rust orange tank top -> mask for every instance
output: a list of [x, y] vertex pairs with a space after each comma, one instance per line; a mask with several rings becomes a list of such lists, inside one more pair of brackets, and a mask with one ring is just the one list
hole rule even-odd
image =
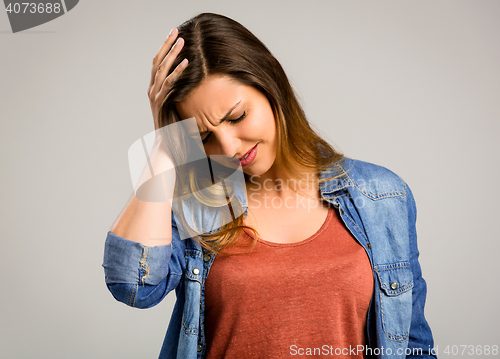
[[[231, 358], [289, 358], [304, 355], [310, 357], [334, 357], [363, 358], [363, 350], [354, 355], [352, 349], [365, 344], [366, 317], [373, 291], [373, 274], [369, 259], [364, 249], [356, 240], [345, 226], [336, 209], [330, 207], [326, 220], [318, 231], [310, 237], [297, 243], [273, 243], [260, 238], [252, 251], [243, 255], [229, 256], [218, 254], [213, 262], [205, 283], [205, 329], [207, 348], [206, 359]], [[238, 239], [238, 243], [250, 243], [252, 233], [248, 231]], [[234, 252], [249, 251], [233, 248]]]

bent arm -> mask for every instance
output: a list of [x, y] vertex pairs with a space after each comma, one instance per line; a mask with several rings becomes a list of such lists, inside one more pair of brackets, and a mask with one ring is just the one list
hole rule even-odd
[[[171, 208], [171, 200], [175, 183], [175, 169], [171, 160], [161, 146], [161, 141], [157, 141], [153, 147], [149, 159], [149, 163], [145, 167], [133, 193], [126, 205], [108, 232], [106, 237], [103, 263], [106, 285], [116, 299], [132, 307], [146, 308], [156, 305], [164, 298], [166, 294], [178, 285], [182, 271], [177, 253], [173, 255], [177, 258], [172, 260], [172, 238], [178, 234]], [[150, 201], [149, 199], [160, 197], [160, 202]], [[176, 245], [176, 249], [180, 250], [181, 245]]]

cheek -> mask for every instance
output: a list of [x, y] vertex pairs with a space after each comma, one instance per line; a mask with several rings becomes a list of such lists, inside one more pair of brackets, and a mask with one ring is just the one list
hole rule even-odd
[[274, 117], [274, 114], [270, 105], [268, 103], [267, 105], [262, 107], [262, 110], [260, 115], [262, 119], [263, 124], [266, 128], [266, 129], [269, 134], [272, 133], [274, 134], [276, 129], [276, 125]]
[[255, 112], [249, 120], [242, 128], [242, 133], [246, 137], [252, 136], [253, 137], [257, 136], [262, 139], [268, 139], [276, 134], [276, 127], [272, 110], [261, 109], [261, 110]]

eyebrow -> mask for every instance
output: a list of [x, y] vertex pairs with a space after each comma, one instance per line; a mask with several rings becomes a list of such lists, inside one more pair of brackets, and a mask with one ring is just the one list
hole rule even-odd
[[[226, 120], [231, 114], [234, 109], [241, 103], [241, 100], [237, 102], [226, 114], [219, 122], [219, 124], [220, 124]], [[199, 133], [200, 136], [210, 131], [204, 131]]]

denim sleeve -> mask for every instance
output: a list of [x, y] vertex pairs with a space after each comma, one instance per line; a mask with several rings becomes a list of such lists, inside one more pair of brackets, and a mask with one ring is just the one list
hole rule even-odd
[[168, 245], [151, 247], [126, 239], [108, 231], [105, 243], [103, 265], [105, 276], [105, 283], [115, 299], [132, 307], [143, 308], [148, 308], [157, 304], [172, 290], [179, 284], [181, 270], [171, 270], [170, 266], [176, 261], [171, 261], [172, 253], [172, 244]]
[[408, 211], [408, 217], [410, 241], [410, 264], [413, 274], [414, 286], [412, 290], [412, 315], [408, 347], [412, 353], [420, 353], [420, 348], [422, 355], [408, 355], [407, 358], [437, 358], [437, 356], [430, 353], [429, 347], [431, 350], [434, 345], [433, 335], [424, 315], [424, 309], [427, 291], [427, 286], [422, 274], [421, 267], [418, 260], [419, 252], [417, 244], [416, 223], [416, 204], [412, 192], [406, 183], [406, 191]]

